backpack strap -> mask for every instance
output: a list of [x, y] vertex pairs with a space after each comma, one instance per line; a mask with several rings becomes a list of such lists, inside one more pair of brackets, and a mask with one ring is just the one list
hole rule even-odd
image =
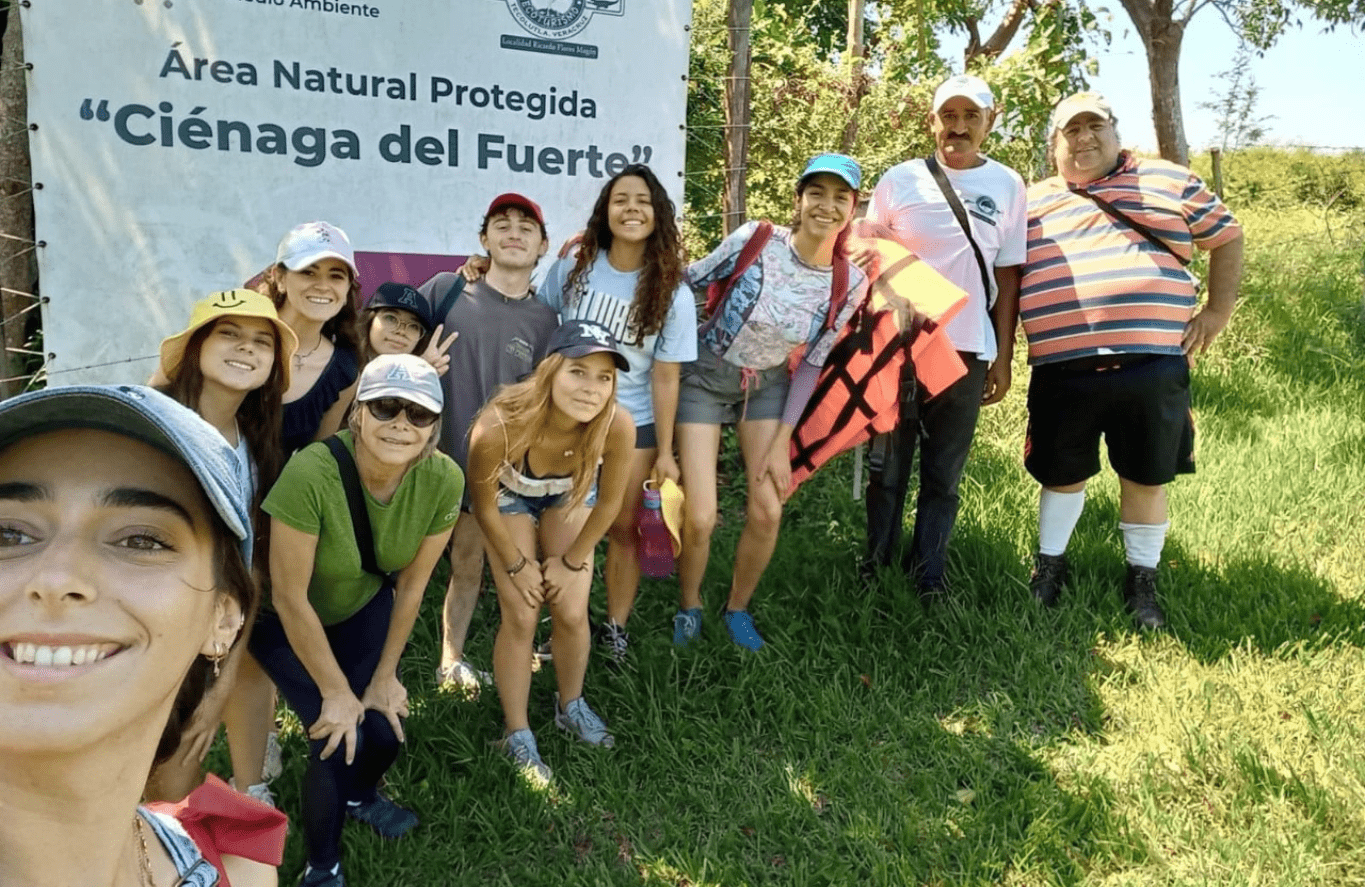
[[377, 564], [372, 528], [365, 502], [356, 464], [352, 455], [338, 436], [334, 435], [327, 438], [324, 442], [338, 465], [340, 478], [345, 492], [362, 569], [387, 581], [392, 576], [380, 570]]
[[983, 291], [988, 303], [991, 301], [991, 277], [982, 253], [973, 236], [968, 216], [958, 197], [941, 168], [935, 155], [932, 153], [925, 158], [926, 165], [942, 193], [971, 246], [982, 279]]
[[462, 273], [458, 270], [454, 272], [455, 280], [441, 301], [432, 319], [436, 324], [443, 324], [454, 305], [465, 287], [467, 282]]
[[734, 269], [721, 286], [709, 288], [705, 309], [708, 316], [713, 316], [738, 279], [754, 264], [772, 233], [773, 225], [764, 219], [758, 223], [755, 230], [738, 255]]
[[1180, 255], [1166, 242], [1156, 235], [1152, 229], [1125, 214], [1110, 202], [1086, 190], [1068, 183], [1068, 189], [1073, 193], [1091, 200], [1103, 211], [1116, 221], [1139, 234], [1149, 242], [1174, 257], [1183, 267], [1191, 264], [1191, 260]]

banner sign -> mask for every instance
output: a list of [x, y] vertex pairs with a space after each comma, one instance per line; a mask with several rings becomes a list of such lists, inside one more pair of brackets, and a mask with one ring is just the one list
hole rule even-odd
[[215, 290], [238, 286], [273, 262], [278, 239], [295, 223], [325, 219], [346, 231], [358, 253], [365, 294], [389, 278], [415, 284], [477, 251], [481, 215], [494, 195], [521, 191], [543, 206], [553, 248], [584, 225], [602, 184], [630, 163], [647, 163], [682, 206], [690, 0], [101, 0], [36, 0], [22, 12], [29, 81], [28, 101], [44, 337], [50, 384], [144, 381], [153, 372], [159, 339], [183, 327], [192, 302]]

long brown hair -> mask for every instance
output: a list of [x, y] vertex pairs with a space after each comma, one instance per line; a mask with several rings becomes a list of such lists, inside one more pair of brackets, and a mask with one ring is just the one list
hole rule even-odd
[[[256, 466], [257, 484], [252, 504], [252, 524], [255, 535], [255, 567], [268, 576], [269, 521], [260, 508], [265, 495], [275, 483], [283, 466], [284, 458], [281, 446], [282, 432], [282, 401], [284, 393], [284, 344], [272, 326], [275, 342], [273, 363], [269, 376], [261, 386], [247, 393], [236, 412], [240, 432], [247, 442], [247, 448]], [[199, 328], [190, 336], [174, 377], [158, 390], [197, 413], [204, 384], [201, 362], [202, 345], [220, 321], [233, 315], [227, 315]]]
[[635, 344], [640, 346], [645, 336], [656, 334], [662, 329], [683, 273], [681, 239], [678, 231], [674, 204], [652, 170], [644, 164], [632, 164], [607, 181], [600, 192], [584, 231], [574, 267], [565, 280], [565, 303], [572, 304], [580, 279], [586, 284], [586, 276], [601, 251], [609, 251], [613, 241], [608, 219], [608, 211], [612, 190], [617, 182], [632, 175], [644, 181], [649, 191], [654, 215], [654, 228], [646, 244], [643, 267], [639, 276], [628, 319], [629, 328], [635, 337]]
[[[513, 465], [519, 465], [531, 447], [544, 433], [553, 407], [551, 394], [554, 377], [568, 361], [562, 354], [554, 353], [546, 356], [536, 367], [530, 377], [520, 382], [504, 386], [487, 402], [471, 425], [471, 430], [485, 414], [490, 414], [501, 427], [507, 442], [504, 461]], [[570, 507], [582, 504], [591, 490], [615, 414], [616, 372], [613, 365], [613, 383], [611, 392], [597, 416], [587, 423], [580, 423], [580, 433], [571, 450], [580, 457], [572, 472], [573, 486]]]
[[[217, 514], [210, 508], [213, 526], [216, 592], [236, 599], [243, 617], [243, 630], [239, 632], [232, 646], [243, 642], [246, 630], [255, 616], [260, 596], [260, 588], [243, 558], [236, 538]], [[156, 750], [154, 761], [160, 763], [170, 759], [178, 749], [185, 730], [192, 720], [207, 691], [215, 681], [213, 662], [202, 654], [196, 657], [182, 681]]]
[[[357, 334], [357, 306], [362, 298], [358, 277], [347, 267], [350, 283], [348, 296], [339, 312], [323, 324], [322, 333], [336, 346], [358, 356], [360, 352], [360, 344]], [[280, 282], [287, 269], [282, 263], [277, 263], [265, 271], [256, 290], [271, 299], [278, 311], [286, 303], [286, 292]]]

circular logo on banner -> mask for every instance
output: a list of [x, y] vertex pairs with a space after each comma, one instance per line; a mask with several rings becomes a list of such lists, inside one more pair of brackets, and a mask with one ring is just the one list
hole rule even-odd
[[506, 0], [508, 8], [515, 20], [527, 31], [537, 36], [552, 39], [560, 39], [572, 36], [583, 30], [591, 20], [593, 12], [588, 9], [588, 0]]

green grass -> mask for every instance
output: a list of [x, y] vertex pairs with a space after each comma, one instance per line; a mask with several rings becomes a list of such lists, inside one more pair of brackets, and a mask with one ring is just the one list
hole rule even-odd
[[[1096, 479], [1071, 549], [1074, 580], [1057, 611], [1039, 612], [1027, 597], [1026, 574], [1036, 530], [1036, 488], [1020, 467], [1027, 369], [1020, 363], [1007, 403], [985, 412], [966, 477], [950, 572], [956, 591], [951, 602], [926, 610], [904, 579], [890, 575], [873, 591], [855, 580], [863, 533], [861, 504], [850, 499], [851, 461], [841, 459], [808, 483], [790, 506], [781, 543], [753, 607], [770, 646], [754, 657], [730, 646], [711, 608], [699, 647], [677, 653], [670, 644], [675, 585], [647, 580], [631, 625], [633, 668], [615, 675], [593, 660], [587, 694], [618, 736], [613, 752], [576, 746], [552, 726], [552, 677], [542, 672], [532, 685], [532, 724], [557, 781], [547, 793], [525, 788], [491, 744], [501, 733], [495, 692], [467, 704], [432, 691], [439, 595], [434, 588], [404, 664], [413, 701], [409, 746], [390, 775], [388, 789], [422, 816], [422, 828], [392, 845], [351, 824], [345, 836], [346, 876], [356, 885], [541, 884], [608, 885], [1332, 885], [1365, 884], [1365, 614], [1360, 595], [1365, 579], [1365, 350], [1360, 269], [1361, 218], [1333, 217], [1330, 234], [1317, 214], [1244, 214], [1249, 241], [1244, 297], [1231, 327], [1195, 373], [1199, 473], [1171, 485], [1172, 528], [1160, 576], [1171, 628], [1152, 638], [1133, 633], [1117, 592], [1124, 574], [1113, 475]], [[709, 609], [721, 601], [741, 517], [738, 490], [730, 484], [705, 592]], [[286, 733], [286, 773], [274, 786], [285, 810], [297, 815], [305, 747], [295, 724]], [[471, 656], [486, 667], [497, 620], [495, 600], [484, 596], [471, 634]], [[281, 876], [290, 883], [303, 865], [300, 836], [293, 834]]]

